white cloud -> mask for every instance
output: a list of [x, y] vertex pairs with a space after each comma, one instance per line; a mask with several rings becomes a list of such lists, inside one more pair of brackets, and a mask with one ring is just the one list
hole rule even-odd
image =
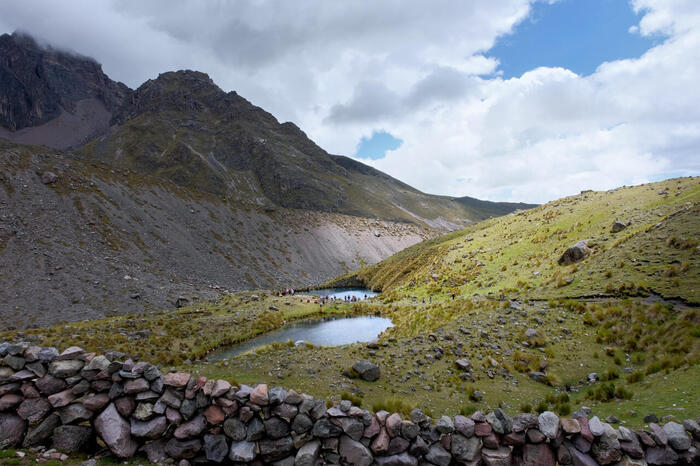
[[498, 63], [482, 54], [526, 16], [533, 0], [431, 1], [388, 0], [383, 2], [298, 0], [291, 2], [269, 0], [200, 2], [189, 0], [124, 1], [77, 1], [28, 0], [0, 3], [0, 33], [23, 28], [57, 45], [96, 57], [110, 76], [134, 87], [164, 71], [185, 68], [204, 70], [225, 90], [234, 90], [284, 121], [293, 120], [328, 152], [352, 155], [360, 138], [382, 128], [404, 141], [403, 146], [371, 164], [426, 192], [496, 199], [543, 201], [589, 188], [606, 188], [643, 181], [663, 172], [698, 173], [700, 140], [700, 3], [696, 0], [631, 0], [633, 7], [644, 15], [637, 29], [641, 35], [669, 35], [665, 41], [639, 58], [602, 64], [592, 75], [583, 77], [562, 68], [539, 68], [507, 81], [495, 73]]

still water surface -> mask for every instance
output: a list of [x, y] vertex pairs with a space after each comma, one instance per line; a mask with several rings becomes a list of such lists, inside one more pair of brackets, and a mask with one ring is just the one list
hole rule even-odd
[[299, 341], [305, 341], [315, 345], [334, 346], [346, 345], [358, 342], [368, 342], [373, 340], [382, 332], [393, 325], [390, 319], [372, 316], [359, 316], [361, 317], [338, 318], [330, 318], [321, 320], [303, 321], [289, 324], [275, 331], [270, 332], [242, 343], [223, 349], [211, 355], [209, 360], [220, 360], [238, 355], [260, 346], [276, 342]]

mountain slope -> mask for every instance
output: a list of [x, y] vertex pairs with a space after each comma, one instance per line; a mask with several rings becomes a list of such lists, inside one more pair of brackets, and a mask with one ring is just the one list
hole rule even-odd
[[281, 123], [234, 92], [222, 92], [206, 74], [193, 71], [167, 72], [133, 90], [108, 78], [93, 59], [43, 46], [25, 35], [0, 35], [0, 141], [0, 178], [0, 315], [9, 326], [23, 326], [169, 307], [181, 296], [190, 300], [211, 297], [222, 290], [310, 286], [367, 264], [372, 264], [412, 244], [487, 217], [526, 206], [428, 195], [350, 158], [326, 153], [292, 123]]
[[[376, 265], [359, 271], [356, 276], [370, 286], [394, 293], [398, 296], [448, 296], [452, 294], [513, 294], [527, 298], [569, 297], [654, 292], [667, 297], [679, 297], [695, 303], [700, 302], [700, 288], [698, 236], [700, 229], [700, 186], [698, 178], [684, 178], [602, 192], [588, 191], [529, 210], [486, 221], [432, 241], [414, 246]], [[569, 246], [587, 239], [591, 255], [573, 265], [559, 265], [558, 260]], [[628, 225], [618, 233], [610, 230], [616, 220]]]

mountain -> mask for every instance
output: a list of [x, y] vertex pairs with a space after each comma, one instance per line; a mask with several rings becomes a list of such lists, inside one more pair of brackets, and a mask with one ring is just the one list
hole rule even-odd
[[172, 306], [181, 297], [191, 300], [230, 290], [261, 287], [308, 286], [382, 259], [424, 239], [530, 205], [498, 203], [425, 194], [381, 172], [349, 158], [325, 152], [292, 123], [279, 123], [275, 117], [233, 92], [223, 92], [206, 74], [189, 70], [164, 73], [133, 90], [108, 78], [94, 59], [44, 46], [26, 35], [0, 35], [0, 138], [8, 141], [0, 145], [0, 216], [0, 314], [15, 327]]
[[73, 147], [108, 129], [114, 113], [129, 101], [132, 91], [123, 84], [112, 81], [103, 73], [100, 65], [90, 58], [45, 47], [40, 47], [34, 39], [27, 35], [16, 33], [0, 35], [0, 96], [0, 137], [19, 143], [41, 144], [60, 149]]

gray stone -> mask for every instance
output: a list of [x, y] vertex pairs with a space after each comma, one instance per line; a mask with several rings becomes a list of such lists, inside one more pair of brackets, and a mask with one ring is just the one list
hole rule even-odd
[[23, 448], [27, 448], [42, 445], [48, 445], [48, 442], [51, 438], [54, 429], [60, 425], [60, 419], [57, 413], [52, 413], [37, 426], [29, 430], [22, 445]]
[[351, 418], [345, 417], [347, 418], [341, 418], [340, 421], [341, 427], [344, 433], [351, 437], [354, 440], [359, 441], [363, 435], [365, 428], [364, 424], [359, 419]]
[[458, 434], [452, 435], [451, 451], [455, 458], [461, 461], [473, 461], [481, 454], [481, 438], [474, 436], [468, 438]]
[[174, 432], [173, 436], [178, 439], [182, 439], [193, 438], [198, 436], [205, 430], [207, 425], [206, 420], [203, 415], [200, 414], [189, 421], [180, 425]]
[[320, 419], [313, 425], [313, 433], [314, 437], [323, 438], [336, 437], [342, 433], [342, 429], [329, 421], [328, 419]]
[[434, 444], [429, 447], [428, 451], [425, 456], [425, 459], [431, 463], [437, 466], [448, 466], [450, 463], [452, 458], [449, 452], [444, 449], [440, 444]]
[[60, 378], [66, 378], [77, 375], [84, 366], [84, 362], [79, 360], [67, 359], [69, 360], [55, 360], [49, 364], [49, 374], [55, 377]]
[[179, 459], [183, 458], [187, 459], [195, 457], [201, 449], [201, 442], [199, 439], [183, 440], [178, 440], [174, 438], [169, 440], [165, 446], [165, 451], [167, 455], [173, 458]]
[[354, 363], [352, 367], [353, 371], [356, 372], [361, 379], [372, 382], [378, 380], [380, 377], [380, 370], [379, 366], [369, 361], [365, 360], [361, 360]]
[[538, 423], [539, 429], [547, 438], [552, 439], [557, 438], [559, 431], [559, 420], [558, 416], [554, 413], [550, 411], [545, 411], [539, 415], [538, 419]]
[[367, 447], [361, 443], [356, 441], [345, 435], [342, 435], [339, 443], [339, 455], [349, 464], [360, 466], [368, 466], [372, 464], [373, 460], [373, 455]]
[[241, 441], [245, 440], [247, 433], [245, 424], [239, 420], [235, 418], [229, 418], [224, 421], [223, 427], [224, 433], [234, 441]]
[[252, 462], [255, 458], [257, 454], [257, 447], [254, 442], [241, 441], [237, 442], [233, 442], [230, 448], [229, 457], [232, 461], [237, 462], [247, 463]]
[[453, 420], [448, 416], [443, 416], [436, 422], [436, 427], [438, 431], [443, 434], [451, 433], [455, 430]]
[[0, 413], [0, 449], [17, 446], [21, 445], [26, 429], [26, 422], [17, 415], [9, 413]]
[[474, 436], [475, 426], [475, 422], [470, 418], [460, 415], [456, 415], [454, 418], [454, 424], [455, 430], [463, 435], [468, 438]]
[[225, 435], [204, 435], [204, 450], [207, 461], [215, 463], [220, 463], [224, 461], [229, 452], [228, 444]]
[[378, 466], [418, 466], [418, 461], [416, 457], [412, 456], [409, 453], [405, 452], [398, 455], [379, 457], [375, 457], [375, 464]]
[[115, 456], [122, 458], [129, 458], [134, 454], [138, 446], [131, 436], [131, 428], [129, 423], [120, 416], [112, 402], [96, 419], [94, 423], [96, 431]]
[[566, 249], [558, 261], [558, 265], [568, 265], [582, 260], [590, 254], [591, 252], [587, 245], [588, 240], [584, 240], [578, 242]]
[[691, 445], [691, 441], [685, 430], [683, 425], [670, 421], [663, 426], [663, 430], [666, 434], [668, 438], [668, 442], [673, 449], [679, 451], [684, 451], [689, 449]]
[[23, 419], [31, 423], [35, 423], [44, 419], [47, 414], [51, 411], [51, 406], [47, 400], [43, 398], [37, 398], [33, 399], [26, 399], [21, 403], [17, 409], [17, 414]]
[[53, 447], [61, 451], [68, 453], [72, 453], [80, 451], [92, 440], [93, 434], [92, 428], [88, 426], [63, 425], [56, 428], [53, 432]]
[[73, 403], [69, 405], [60, 409], [59, 412], [62, 424], [67, 425], [77, 422], [87, 421], [91, 419], [93, 415], [92, 411], [88, 409], [81, 403]]
[[161, 436], [165, 431], [167, 427], [167, 419], [163, 416], [158, 416], [148, 421], [139, 421], [135, 419], [131, 419], [131, 434], [135, 437], [155, 439]]
[[605, 431], [603, 424], [597, 416], [594, 416], [594, 417], [590, 419], [588, 423], [590, 431], [594, 436], [598, 437], [602, 435]]
[[288, 424], [283, 420], [279, 418], [275, 417], [271, 417], [263, 422], [265, 430], [268, 436], [273, 439], [276, 439], [284, 437], [288, 435], [290, 431]]
[[254, 441], [262, 439], [265, 435], [265, 430], [263, 422], [260, 418], [256, 416], [251, 419], [248, 423], [246, 427], [247, 432], [246, 441]]
[[320, 441], [314, 440], [303, 445], [298, 451], [295, 458], [295, 466], [315, 466], [317, 460], [319, 456], [321, 445]]
[[274, 439], [263, 439], [258, 442], [259, 453], [262, 459], [266, 462], [270, 462], [282, 459], [290, 455], [294, 452], [294, 444], [291, 436]]
[[646, 461], [651, 465], [674, 465], [678, 463], [679, 459], [679, 456], [671, 447], [668, 446], [664, 447], [654, 447], [646, 449]]

